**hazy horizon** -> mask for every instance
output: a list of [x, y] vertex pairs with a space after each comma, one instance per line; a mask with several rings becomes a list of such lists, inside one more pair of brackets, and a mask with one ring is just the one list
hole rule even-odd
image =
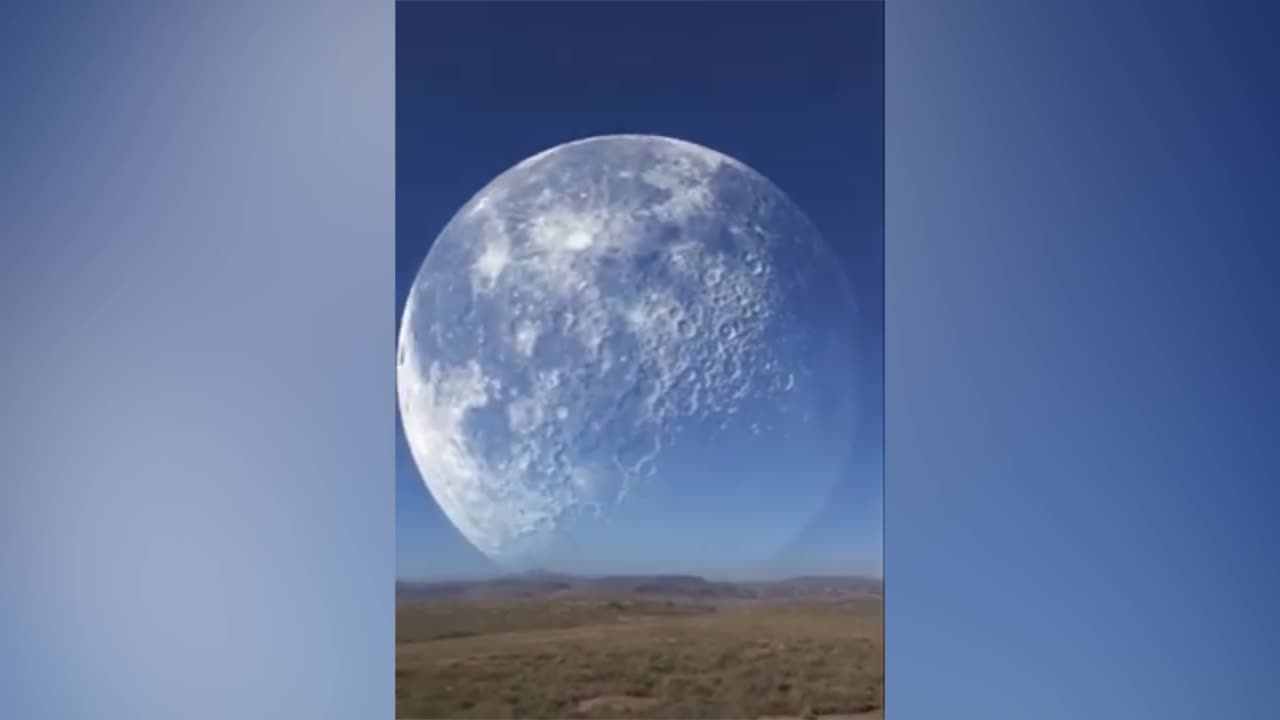
[[800, 579], [859, 579], [884, 582], [883, 573], [857, 572], [800, 572], [785, 574], [748, 574], [702, 573], [667, 571], [647, 572], [574, 572], [540, 568], [531, 570], [496, 570], [486, 573], [479, 572], [469, 575], [442, 575], [418, 577], [396, 577], [396, 584], [442, 584], [462, 582], [476, 582], [499, 579], [550, 577], [564, 577], [578, 579], [634, 578], [693, 578], [715, 582], [747, 583], [756, 582], [775, 582]]

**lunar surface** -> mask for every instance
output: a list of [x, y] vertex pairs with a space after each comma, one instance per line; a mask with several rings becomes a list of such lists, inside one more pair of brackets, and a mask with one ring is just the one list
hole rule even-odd
[[458, 530], [485, 555], [510, 568], [697, 570], [717, 557], [745, 565], [765, 559], [806, 525], [839, 477], [855, 431], [854, 303], [851, 288], [815, 227], [781, 190], [757, 172], [727, 155], [687, 142], [653, 135], [600, 136], [561, 145], [529, 158], [501, 174], [463, 206], [435, 240], [415, 280], [401, 320], [397, 359], [398, 401], [409, 450], [430, 493]]

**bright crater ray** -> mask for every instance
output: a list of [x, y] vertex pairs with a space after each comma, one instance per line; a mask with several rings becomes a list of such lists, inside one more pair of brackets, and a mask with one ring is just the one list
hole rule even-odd
[[536, 565], [603, 570], [696, 568], [700, 554], [751, 563], [778, 549], [821, 505], [840, 472], [852, 439], [854, 414], [853, 298], [843, 275], [810, 220], [767, 179], [733, 158], [693, 144], [660, 136], [601, 136], [562, 145], [529, 158], [497, 177], [460, 210], [437, 238], [415, 280], [401, 321], [397, 365], [398, 400], [409, 448], [430, 492], [457, 529], [484, 554], [509, 567]]

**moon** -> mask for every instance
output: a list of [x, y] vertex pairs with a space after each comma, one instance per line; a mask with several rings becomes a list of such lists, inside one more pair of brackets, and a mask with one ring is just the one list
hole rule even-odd
[[855, 298], [840, 265], [806, 215], [770, 180], [735, 158], [690, 142], [652, 135], [609, 135], [566, 143], [529, 157], [495, 178], [460, 209], [432, 244], [411, 288], [401, 319], [397, 352], [397, 397], [407, 444], [429, 492], [460, 533], [484, 555], [508, 568], [701, 570], [710, 565], [763, 563], [809, 522], [839, 478], [856, 430]]

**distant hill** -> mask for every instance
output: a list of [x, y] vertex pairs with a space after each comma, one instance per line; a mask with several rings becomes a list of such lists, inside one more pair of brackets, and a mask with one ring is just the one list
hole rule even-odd
[[852, 576], [806, 576], [777, 580], [740, 582], [713, 580], [693, 575], [640, 575], [580, 576], [544, 571], [534, 571], [482, 580], [396, 583], [397, 601], [509, 599], [538, 599], [569, 596], [715, 600], [799, 600], [838, 599], [883, 592], [882, 580]]

